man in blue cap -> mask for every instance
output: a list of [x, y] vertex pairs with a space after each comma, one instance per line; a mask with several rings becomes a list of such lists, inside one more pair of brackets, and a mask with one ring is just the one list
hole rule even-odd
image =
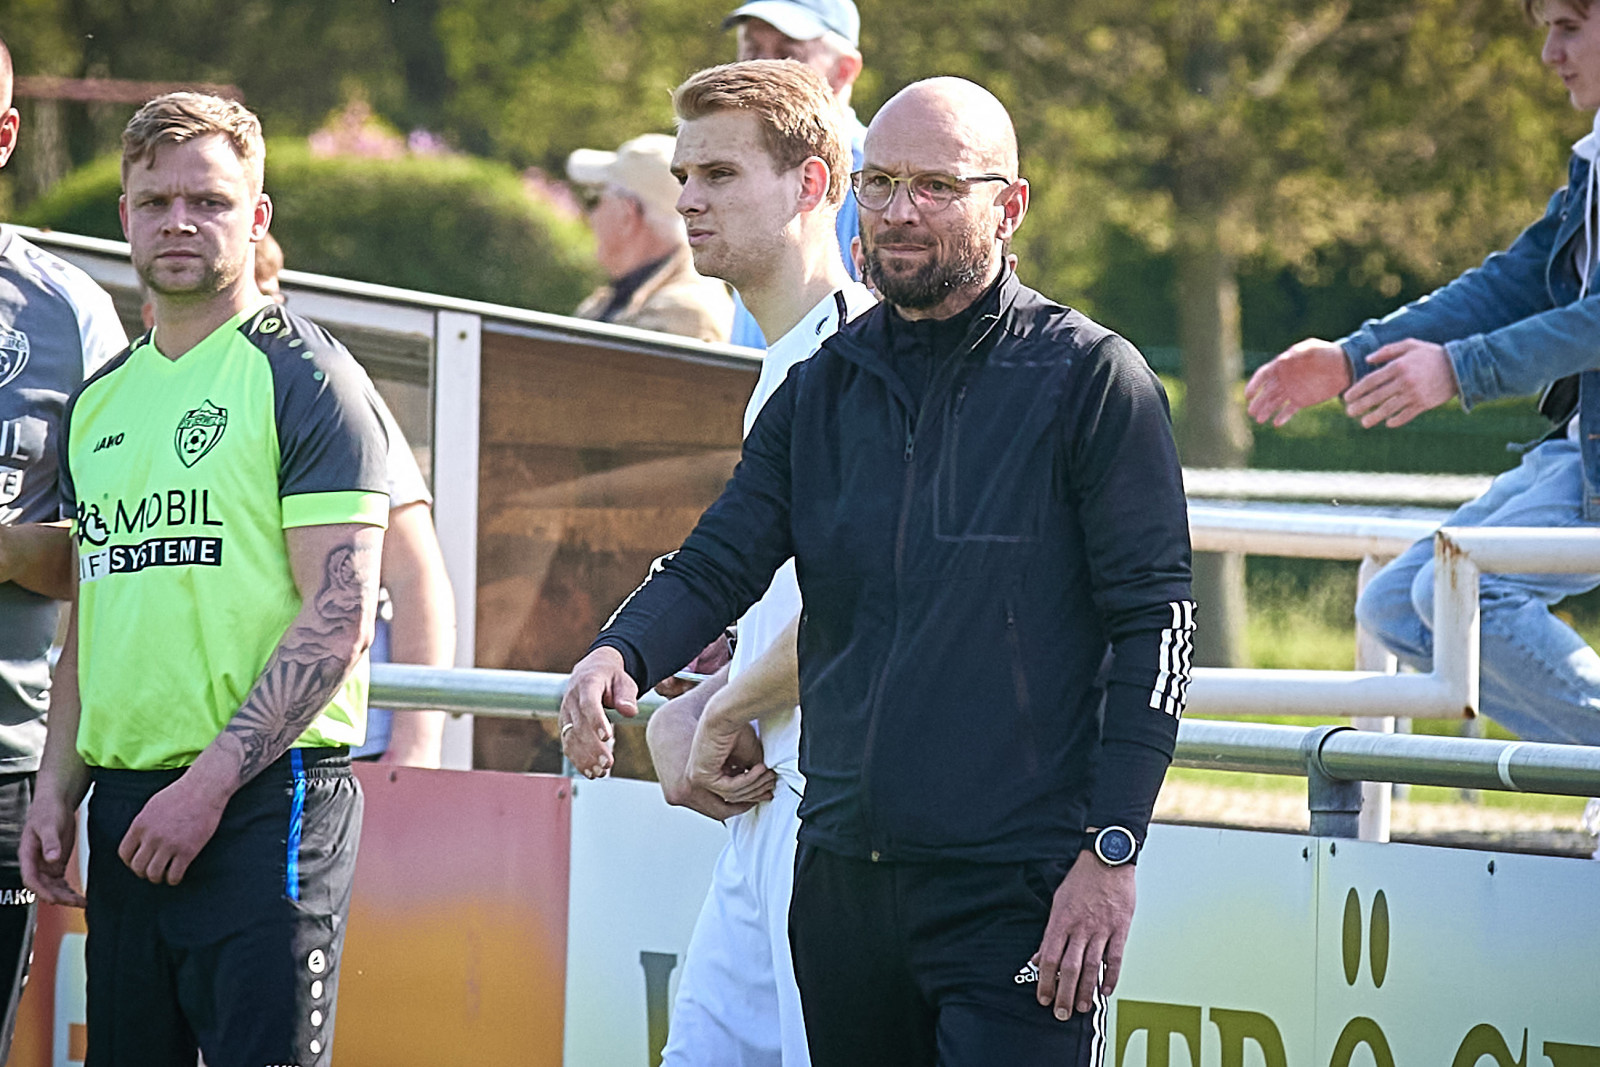
[[[863, 67], [859, 46], [861, 18], [853, 0], [750, 0], [723, 19], [723, 28], [736, 30], [738, 60], [793, 59], [814, 68], [828, 83], [839, 106], [842, 124], [851, 152], [853, 170], [861, 168], [865, 128], [850, 105], [853, 86]], [[848, 191], [837, 216], [837, 229], [842, 258], [853, 279], [858, 274], [850, 255], [851, 244], [858, 232], [858, 210], [853, 191]], [[767, 339], [737, 296], [731, 343], [766, 349]]]

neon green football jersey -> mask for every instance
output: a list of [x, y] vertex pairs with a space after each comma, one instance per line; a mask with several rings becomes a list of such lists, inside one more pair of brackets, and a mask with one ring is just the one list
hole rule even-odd
[[[235, 316], [175, 362], [160, 354], [148, 333], [87, 381], [68, 402], [60, 465], [64, 513], [72, 518], [79, 557], [78, 642], [81, 704], [77, 749], [91, 766], [142, 769], [188, 766], [234, 716], [301, 606], [283, 534], [290, 527], [342, 523], [387, 524], [386, 440], [371, 382], [350, 354], [319, 326], [266, 303]], [[367, 666], [365, 660], [296, 743], [297, 748], [359, 744], [365, 732]]]

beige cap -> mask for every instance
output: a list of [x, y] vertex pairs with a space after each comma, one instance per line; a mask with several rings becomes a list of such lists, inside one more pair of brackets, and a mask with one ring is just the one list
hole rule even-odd
[[676, 218], [676, 204], [680, 194], [680, 186], [670, 169], [676, 140], [670, 135], [651, 133], [628, 140], [615, 152], [587, 149], [576, 150], [569, 157], [566, 166], [568, 177], [576, 183], [593, 186], [615, 185], [636, 197], [652, 212], [665, 218]]

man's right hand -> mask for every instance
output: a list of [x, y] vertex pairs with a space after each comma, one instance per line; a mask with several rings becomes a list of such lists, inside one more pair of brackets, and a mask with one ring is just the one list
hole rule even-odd
[[1246, 387], [1247, 413], [1259, 424], [1270, 420], [1276, 428], [1283, 426], [1300, 410], [1334, 398], [1351, 385], [1352, 377], [1347, 359], [1340, 345], [1318, 339], [1305, 339], [1286, 350], [1254, 372]]
[[[709, 697], [726, 685], [728, 671], [724, 668], [694, 690], [661, 706], [650, 717], [646, 736], [655, 770], [665, 798], [670, 805], [684, 807], [720, 821], [751, 809], [755, 802], [730, 803], [711, 791], [696, 786], [690, 781], [688, 764], [699, 718]], [[736, 758], [749, 761], [749, 766], [762, 760], [761, 744], [753, 728], [749, 728], [734, 752]]]
[[76, 833], [76, 805], [69, 805], [52, 790], [44, 787], [35, 795], [20, 839], [19, 858], [23, 883], [43, 900], [52, 904], [82, 908], [86, 906], [86, 900], [68, 881], [66, 877]]
[[614, 733], [605, 715], [608, 707], [629, 718], [637, 715], [638, 686], [625, 670], [622, 655], [614, 648], [603, 646], [584, 657], [572, 670], [559, 710], [560, 735], [563, 751], [580, 772], [591, 779], [607, 775], [613, 764]]

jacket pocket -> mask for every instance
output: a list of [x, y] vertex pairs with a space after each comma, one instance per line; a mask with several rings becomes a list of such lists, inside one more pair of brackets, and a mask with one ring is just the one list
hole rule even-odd
[[1029, 544], [1039, 541], [1043, 514], [1051, 494], [1049, 450], [1043, 446], [1051, 412], [1036, 404], [1019, 412], [1020, 417], [1004, 417], [1002, 407], [977, 395], [969, 399], [965, 386], [955, 396], [947, 411], [935, 482], [934, 535], [941, 541]]

